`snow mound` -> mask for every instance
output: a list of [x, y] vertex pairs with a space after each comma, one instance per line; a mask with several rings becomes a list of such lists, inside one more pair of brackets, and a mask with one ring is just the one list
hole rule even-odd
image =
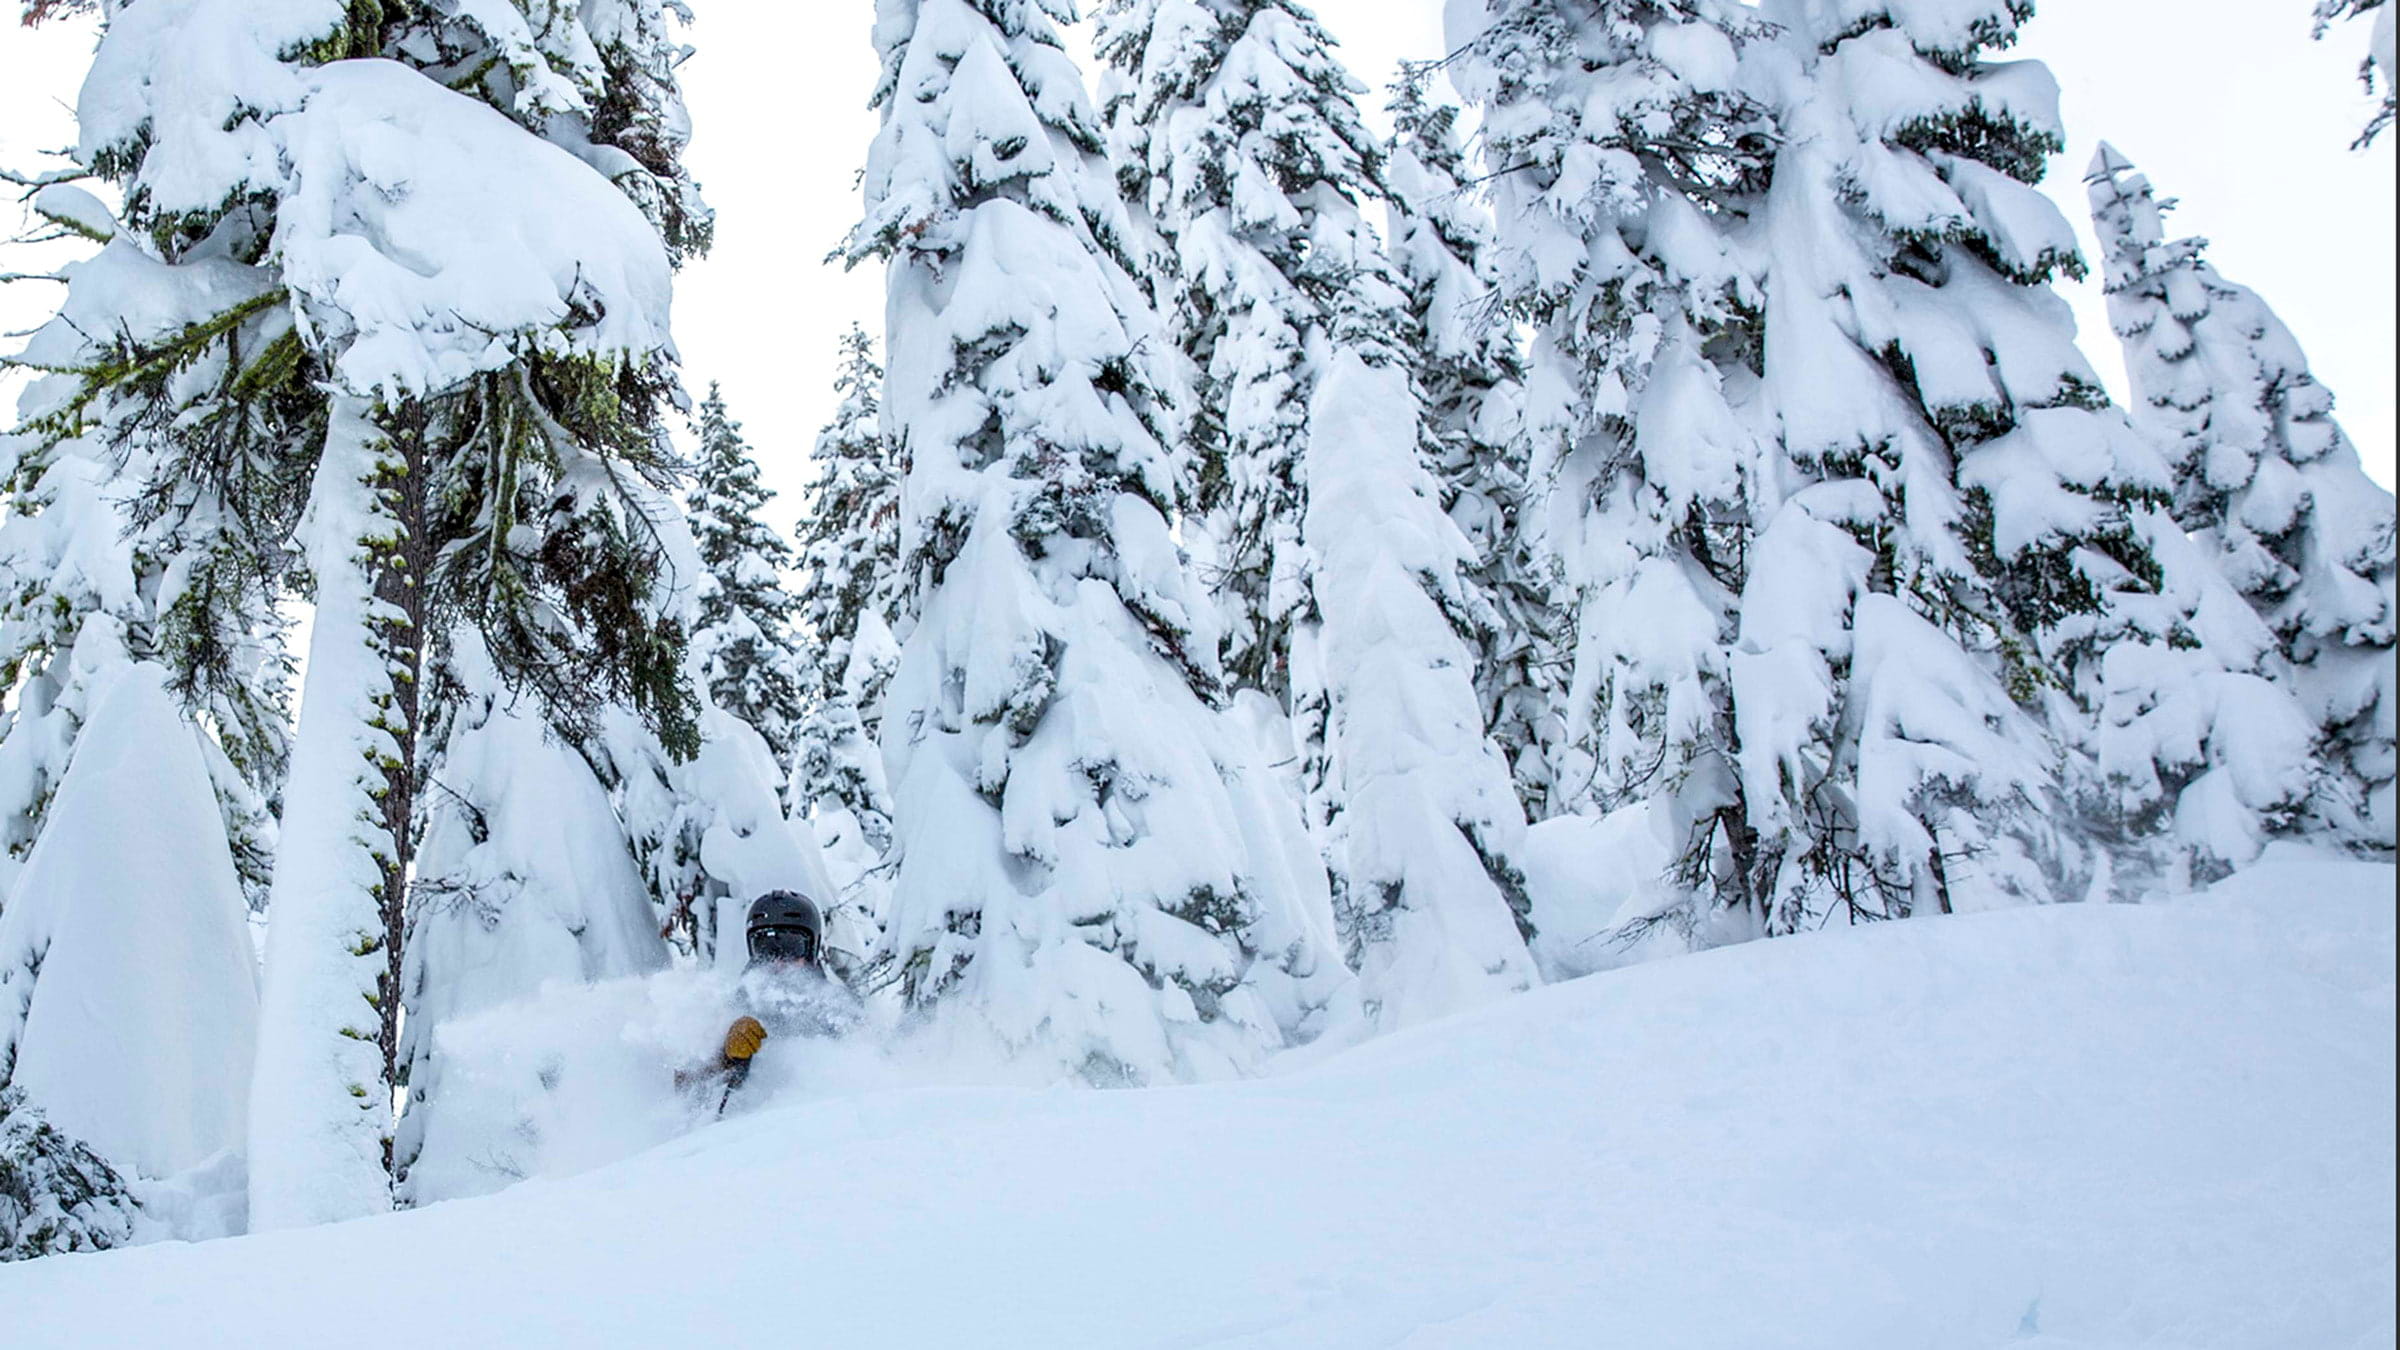
[[37, 843], [0, 919], [0, 1078], [12, 1077], [58, 1128], [98, 1149], [116, 1167], [151, 1177], [168, 1177], [240, 1146], [257, 1018], [257, 991], [244, 902], [195, 727], [184, 719], [162, 685], [164, 669], [143, 662], [127, 668], [102, 688]]
[[[842, 1093], [737, 1118], [585, 1176], [312, 1232], [48, 1259], [0, 1271], [12, 1345], [317, 1343], [338, 1328], [345, 1344], [1639, 1347], [2296, 1349], [2390, 1345], [2394, 1330], [2394, 912], [2392, 868], [2278, 854], [2216, 895], [2146, 907], [2060, 906], [1918, 921], [1731, 947], [1549, 987], [1260, 1081], [1116, 1092], [905, 1086]], [[361, 1299], [408, 1290], [402, 1316], [360, 1318]]]

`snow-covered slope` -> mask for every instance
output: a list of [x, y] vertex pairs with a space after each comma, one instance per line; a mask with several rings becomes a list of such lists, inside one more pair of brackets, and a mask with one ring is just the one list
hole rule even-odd
[[2394, 906], [2391, 868], [2281, 858], [2210, 897], [2167, 906], [2030, 909], [1751, 944], [1556, 985], [1255, 1082], [1120, 1092], [922, 1086], [771, 1106], [596, 1173], [332, 1228], [0, 1267], [9, 1345], [615, 1345], [1455, 1347], [2021, 1347], [2025, 1350], [2389, 1347], [2394, 1335]]

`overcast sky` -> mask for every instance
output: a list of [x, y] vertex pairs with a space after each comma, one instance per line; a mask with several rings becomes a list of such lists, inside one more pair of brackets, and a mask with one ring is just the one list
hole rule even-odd
[[[2394, 135], [2363, 154], [2346, 148], [2371, 106], [2354, 79], [2367, 35], [2359, 24], [2310, 42], [2309, 0], [2045, 0], [2020, 53], [2050, 62], [2062, 87], [2070, 144], [2046, 184], [2093, 250], [2079, 179], [2097, 138], [2110, 139], [2183, 206], [2171, 228], [2212, 239], [2211, 258], [2228, 278], [2257, 289], [2296, 332], [2375, 477], [2390, 485], [2394, 460]], [[675, 325], [694, 391], [718, 379], [778, 492], [773, 524], [788, 530], [808, 473], [807, 448], [830, 408], [834, 340], [853, 318], [878, 329], [882, 304], [878, 277], [822, 264], [857, 212], [856, 174], [875, 126], [864, 105], [875, 75], [867, 0], [693, 0], [695, 56], [683, 72], [698, 131], [690, 159], [720, 217], [716, 252], [682, 276]], [[0, 163], [31, 169], [37, 151], [71, 141], [70, 106], [89, 56], [90, 26], [66, 23], [32, 33], [0, 29]], [[1441, 54], [1439, 0], [1321, 0], [1319, 11], [1371, 93], [1365, 101], [1376, 118], [1396, 61]], [[2093, 285], [2069, 285], [2089, 356], [2122, 397], [2121, 363]], [[13, 332], [39, 320], [56, 287], [23, 283], [0, 290], [0, 324]], [[27, 249], [0, 250], [0, 272], [39, 264]]]

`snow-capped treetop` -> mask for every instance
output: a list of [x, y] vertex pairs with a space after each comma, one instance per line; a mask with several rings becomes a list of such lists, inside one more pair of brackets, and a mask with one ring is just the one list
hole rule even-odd
[[[622, 193], [558, 148], [523, 134], [490, 108], [393, 61], [332, 59], [377, 54], [381, 40], [334, 0], [154, 0], [114, 12], [78, 104], [80, 160], [123, 183], [129, 223], [149, 232], [172, 262], [195, 255], [265, 265], [291, 294], [310, 346], [333, 349], [332, 372], [352, 391], [392, 396], [445, 391], [473, 373], [509, 365], [524, 348], [625, 356], [667, 350], [668, 258], [658, 235]], [[475, 172], [425, 173], [429, 163], [475, 166]]]
[[[503, 368], [527, 348], [640, 359], [668, 349], [668, 260], [657, 235], [626, 198], [569, 156], [516, 130], [487, 109], [391, 62], [339, 63], [308, 73], [308, 104], [279, 131], [291, 165], [272, 251], [317, 341], [342, 348], [333, 370], [351, 390], [389, 395], [442, 392], [472, 373]], [[412, 166], [429, 160], [477, 166], [474, 174], [425, 174]]]
[[[2128, 343], [2135, 364], [2129, 372], [2148, 415], [2177, 442], [2178, 512], [2190, 529], [2207, 528], [2228, 512], [2227, 499], [2285, 468], [2325, 461], [2357, 471], [2357, 452], [2332, 416], [2333, 397], [2314, 379], [2295, 338], [2252, 291], [2225, 281], [2205, 259], [2205, 238], [2166, 239], [2163, 217], [2175, 202], [2156, 199], [2150, 184], [2115, 147], [2103, 142], [2085, 176], [2103, 249], [2112, 325]], [[2360, 550], [2373, 548], [2380, 521], [2370, 493], [2365, 501], [2336, 503], [2336, 509], [2359, 508], [2322, 563], [2372, 562]], [[2281, 594], [2300, 578], [2289, 574], [2235, 577], [2248, 593]], [[2288, 521], [2259, 519], [2251, 527], [2269, 536], [2281, 536]], [[2373, 606], [2346, 622], [2374, 622]], [[2287, 487], [2268, 489], [2280, 501], [2291, 497]], [[2338, 497], [2353, 498], [2345, 483]]]
[[[1073, 21], [1072, 0], [974, 0], [925, 4], [878, 0], [874, 40], [885, 69], [871, 104], [886, 113], [863, 179], [870, 210], [850, 238], [852, 261], [906, 246], [941, 248], [956, 241], [927, 235], [959, 214], [933, 190], [940, 184], [1008, 196], [1033, 211], [1064, 223], [1082, 223], [1104, 246], [1122, 237], [1124, 205], [1105, 181], [1086, 183], [1087, 174], [1054, 172], [1064, 151], [1050, 142], [1054, 135], [1075, 155], [1096, 155], [1102, 150], [1102, 129], [1054, 24]], [[1002, 120], [988, 124], [958, 114], [989, 114]], [[1017, 84], [1022, 93], [1012, 97], [1005, 84]]]
[[515, 5], [482, 0], [437, 0], [400, 45], [412, 63], [455, 87], [472, 78], [485, 101], [582, 160], [618, 186], [653, 223], [677, 264], [706, 251], [713, 235], [713, 215], [681, 161], [692, 130], [674, 70], [690, 52], [676, 39], [670, 21], [692, 21], [683, 0], [521, 0]]
[[[912, 330], [886, 323], [891, 373], [885, 416], [909, 471], [902, 536], [905, 587], [942, 573], [984, 496], [983, 470], [998, 459], [1058, 476], [1041, 511], [1047, 524], [1085, 528], [1103, 523], [1087, 514], [1126, 490], [1161, 514], [1180, 501], [1187, 476], [1177, 468], [1172, 436], [1174, 369], [1157, 350], [1146, 303], [1120, 290], [1126, 277], [1108, 243], [1125, 221], [1123, 203], [1100, 165], [1097, 122], [1048, 16], [1068, 8], [1056, 0], [938, 0], [920, 6], [883, 0], [877, 41], [891, 40], [885, 114], [865, 175], [867, 214], [851, 238], [853, 258], [907, 256], [946, 281], [939, 317]], [[1206, 686], [1217, 679], [1212, 644], [1189, 636], [1213, 628], [1206, 605], [1190, 593], [1171, 552], [1107, 566], [1123, 597]], [[1045, 225], [1066, 229], [1093, 254], [1090, 263], [1063, 264], [1085, 289], [1033, 294], [997, 260], [1035, 246]], [[1032, 349], [1011, 334], [1046, 334]], [[961, 368], [984, 370], [977, 382], [956, 377]], [[1093, 304], [1058, 303], [1081, 293]], [[1006, 344], [988, 355], [977, 344]]]

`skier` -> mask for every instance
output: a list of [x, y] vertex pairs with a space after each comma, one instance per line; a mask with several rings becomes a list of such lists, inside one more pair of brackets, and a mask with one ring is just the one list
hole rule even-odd
[[733, 1091], [746, 1081], [757, 1053], [772, 1035], [835, 1036], [851, 1030], [862, 1017], [857, 998], [822, 967], [823, 921], [820, 909], [809, 897], [790, 891], [775, 891], [756, 899], [749, 908], [745, 931], [749, 961], [736, 990], [741, 1011], [728, 1028], [717, 1064], [707, 1072], [678, 1072], [678, 1085], [687, 1087], [696, 1081], [723, 1081], [717, 1109], [721, 1112]]

